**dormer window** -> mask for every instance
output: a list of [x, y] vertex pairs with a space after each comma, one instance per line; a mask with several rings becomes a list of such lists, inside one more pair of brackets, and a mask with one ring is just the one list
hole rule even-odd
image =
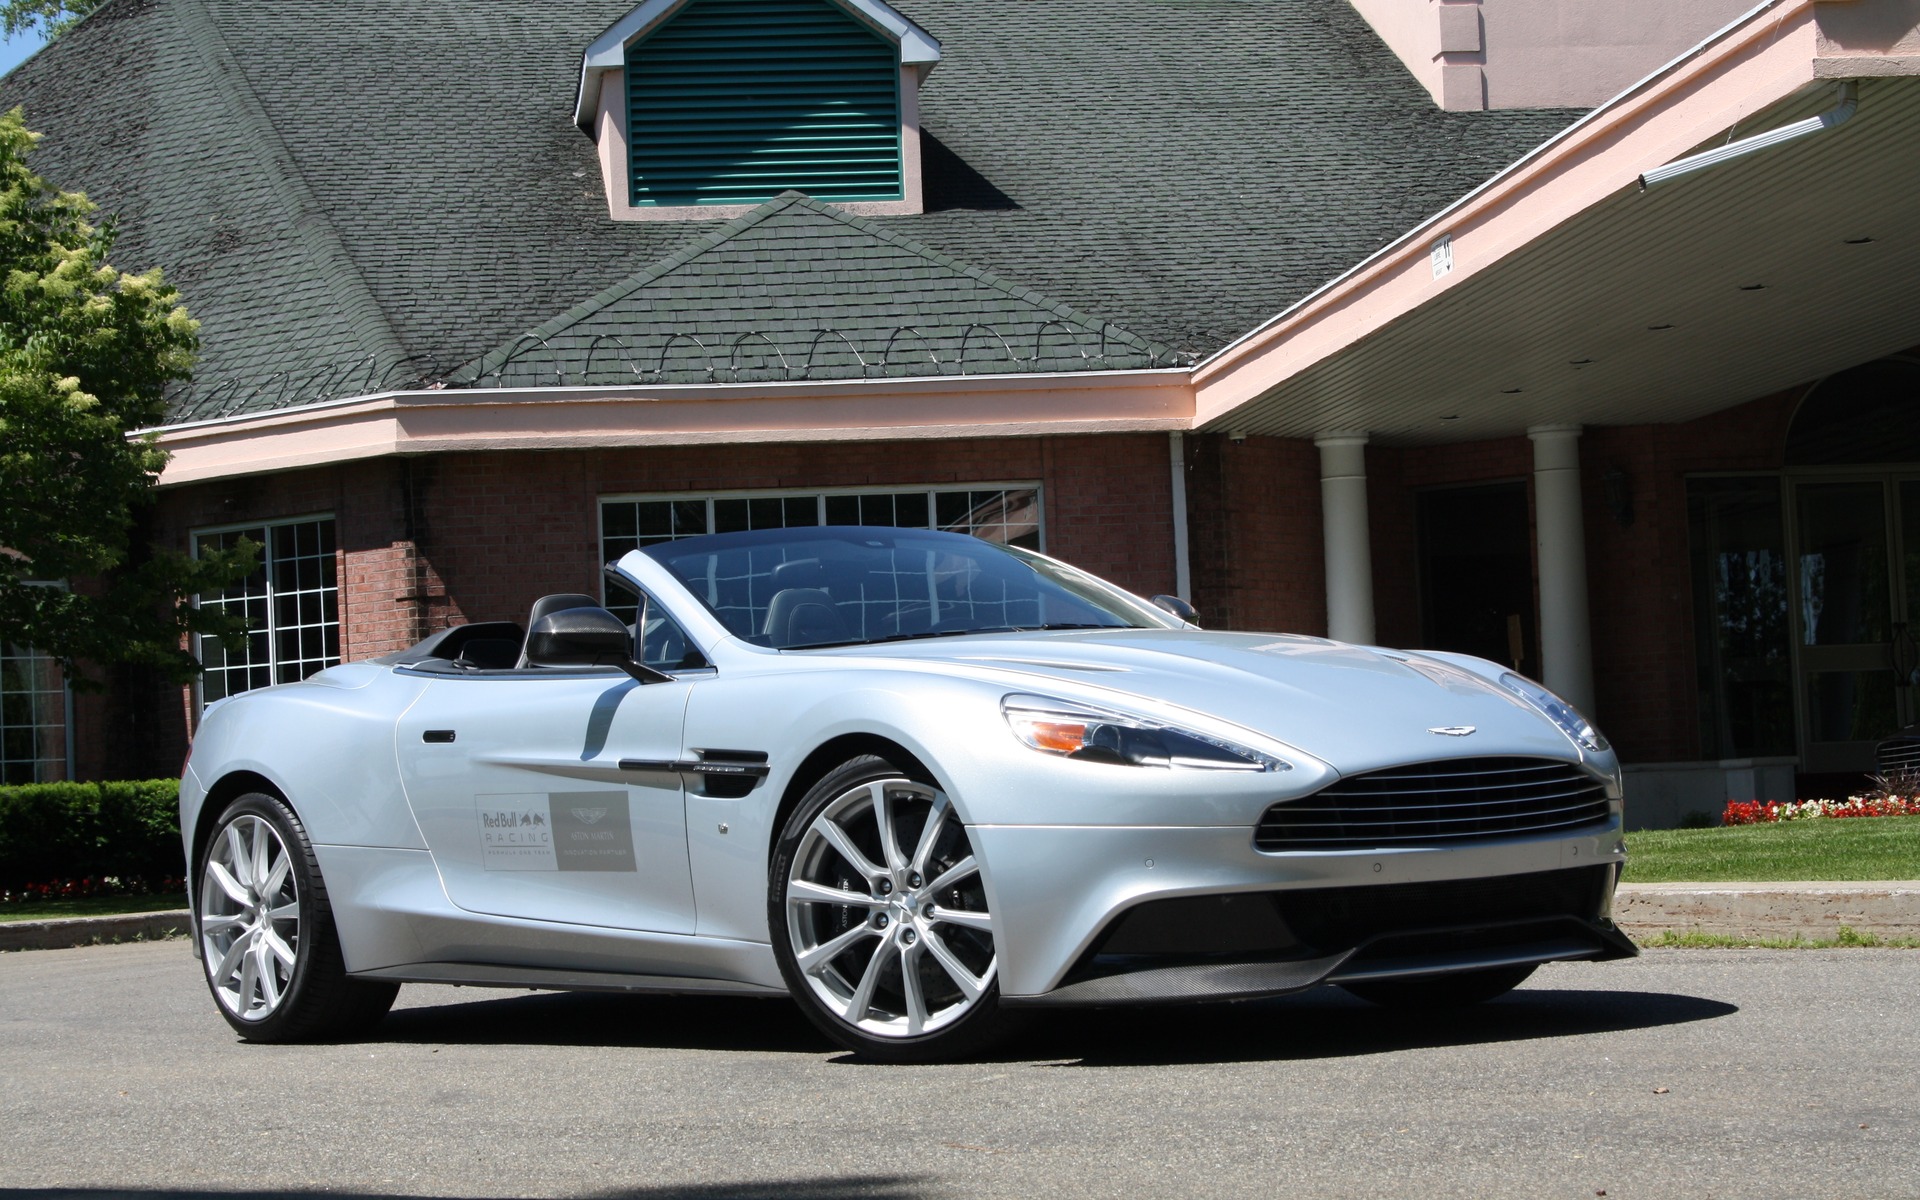
[[650, 0], [609, 29], [587, 52], [576, 119], [596, 137], [612, 217], [625, 220], [706, 219], [733, 217], [788, 189], [858, 212], [869, 215], [921, 212], [917, 95], [919, 82], [939, 58], [938, 43], [879, 0]]

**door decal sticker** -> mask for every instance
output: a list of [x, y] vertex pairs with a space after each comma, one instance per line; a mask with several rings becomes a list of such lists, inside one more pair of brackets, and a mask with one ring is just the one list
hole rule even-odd
[[494, 794], [475, 797], [483, 868], [489, 871], [594, 871], [635, 872], [636, 866], [629, 797], [626, 790], [540, 794]]

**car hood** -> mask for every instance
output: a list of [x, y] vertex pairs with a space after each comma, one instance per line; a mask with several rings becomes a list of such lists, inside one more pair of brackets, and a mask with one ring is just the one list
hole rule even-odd
[[1184, 630], [1125, 629], [976, 635], [835, 650], [827, 653], [946, 664], [963, 669], [1018, 673], [1020, 690], [1093, 699], [1093, 688], [1105, 703], [1126, 706], [1125, 693], [1145, 699], [1148, 709], [1169, 705], [1209, 715], [1278, 740], [1348, 773], [1415, 761], [1513, 753], [1577, 761], [1580, 751], [1549, 720], [1490, 680], [1447, 662], [1410, 652], [1386, 651], [1309, 637]]

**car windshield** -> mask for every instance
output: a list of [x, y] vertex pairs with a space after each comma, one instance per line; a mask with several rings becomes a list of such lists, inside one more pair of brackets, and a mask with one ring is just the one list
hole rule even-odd
[[663, 564], [736, 635], [754, 644], [787, 649], [870, 643], [977, 633], [1052, 629], [1177, 627], [1180, 623], [1144, 601], [1098, 579], [1032, 552], [951, 533], [878, 527], [806, 527], [694, 537], [658, 543], [641, 551]]

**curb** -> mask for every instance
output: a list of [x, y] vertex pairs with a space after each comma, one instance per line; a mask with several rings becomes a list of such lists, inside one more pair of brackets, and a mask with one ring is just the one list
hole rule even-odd
[[1833, 939], [1843, 924], [1859, 933], [1891, 938], [1920, 938], [1920, 880], [1852, 883], [1775, 882], [1667, 883], [1621, 884], [1613, 907], [1615, 921], [1631, 934], [1654, 937], [1667, 930], [1749, 938]]
[[108, 942], [161, 939], [185, 935], [192, 924], [189, 910], [169, 910], [149, 913], [0, 923], [0, 951], [62, 949]]

